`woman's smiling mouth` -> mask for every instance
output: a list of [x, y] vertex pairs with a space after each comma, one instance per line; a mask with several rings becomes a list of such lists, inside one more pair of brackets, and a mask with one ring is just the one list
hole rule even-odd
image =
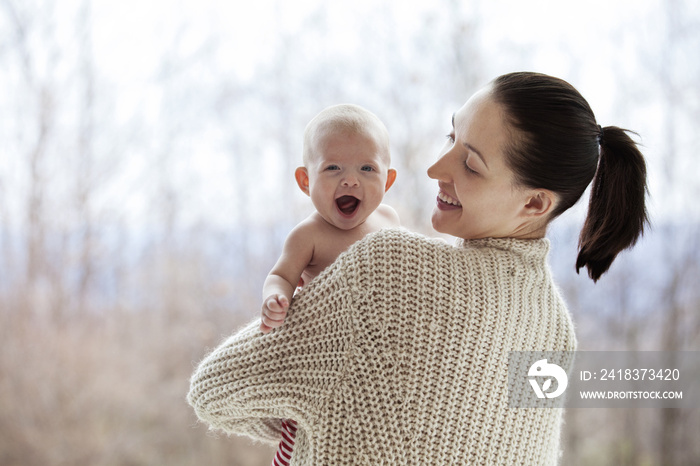
[[461, 208], [462, 204], [460, 202], [444, 192], [440, 190], [437, 199], [438, 208], [445, 209], [457, 208]]

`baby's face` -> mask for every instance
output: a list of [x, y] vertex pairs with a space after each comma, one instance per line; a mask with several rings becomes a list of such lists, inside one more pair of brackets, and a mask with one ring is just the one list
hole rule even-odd
[[387, 183], [390, 159], [389, 155], [388, 142], [367, 132], [321, 130], [316, 134], [313, 149], [306, 168], [309, 179], [309, 194], [316, 209], [325, 220], [342, 230], [349, 230], [363, 223], [367, 218], [381, 203], [385, 192], [388, 187]]

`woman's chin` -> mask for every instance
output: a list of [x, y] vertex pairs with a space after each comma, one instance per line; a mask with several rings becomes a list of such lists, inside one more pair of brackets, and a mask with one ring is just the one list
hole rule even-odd
[[449, 223], [445, 222], [444, 215], [438, 208], [435, 208], [432, 215], [431, 220], [432, 225], [434, 230], [440, 233], [447, 234], [451, 234], [448, 227]]

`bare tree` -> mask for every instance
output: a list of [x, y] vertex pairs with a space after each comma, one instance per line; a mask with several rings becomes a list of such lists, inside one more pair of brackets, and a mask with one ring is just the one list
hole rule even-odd
[[[23, 294], [23, 299], [27, 300], [22, 307], [31, 309], [35, 307], [31, 303], [41, 279], [46, 277], [48, 266], [46, 261], [47, 253], [47, 199], [46, 186], [48, 178], [48, 153], [53, 135], [56, 113], [55, 90], [51, 81], [41, 74], [37, 67], [43, 65], [54, 66], [59, 55], [51, 40], [52, 31], [50, 25], [42, 20], [30, 6], [20, 5], [10, 0], [4, 0], [2, 6], [10, 27], [9, 33], [13, 60], [22, 77], [21, 93], [27, 97], [28, 108], [24, 108], [25, 102], [15, 104], [16, 118], [20, 121], [24, 121], [27, 125], [18, 138], [22, 153], [18, 155], [24, 163], [27, 175], [27, 189], [23, 212], [24, 220], [16, 220], [25, 239], [24, 286], [27, 292]], [[36, 56], [32, 43], [37, 38], [46, 45], [46, 59], [49, 63], [40, 63], [40, 59]]]
[[[684, 193], [698, 192], [700, 185], [696, 177], [688, 178], [685, 168], [687, 159], [696, 155], [688, 152], [681, 141], [685, 138], [680, 125], [681, 118], [691, 117], [698, 109], [689, 108], [690, 103], [698, 99], [688, 99], [688, 93], [698, 93], [699, 88], [688, 88], [681, 70], [685, 63], [678, 61], [683, 59], [677, 52], [687, 50], [686, 60], [690, 60], [700, 52], [698, 46], [697, 18], [686, 14], [691, 6], [682, 0], [664, 2], [662, 11], [665, 33], [658, 64], [651, 64], [652, 73], [657, 78], [663, 93], [664, 121], [664, 148], [665, 186], [673, 187], [669, 201], [688, 214], [692, 224], [680, 224], [678, 228], [670, 228], [663, 232], [669, 236], [664, 256], [670, 260], [673, 268], [663, 290], [663, 301], [665, 306], [661, 314], [660, 336], [663, 349], [673, 355], [678, 351], [688, 349], [687, 329], [693, 316], [686, 311], [687, 290], [693, 290], [696, 286], [688, 278], [696, 276], [699, 258], [697, 254], [697, 236], [700, 232], [696, 206]], [[686, 421], [679, 410], [667, 409], [662, 411], [659, 428], [659, 457], [666, 465], [687, 464], [682, 433]], [[697, 83], [700, 78], [698, 73], [693, 81]], [[684, 252], [678, 255], [679, 249]]]

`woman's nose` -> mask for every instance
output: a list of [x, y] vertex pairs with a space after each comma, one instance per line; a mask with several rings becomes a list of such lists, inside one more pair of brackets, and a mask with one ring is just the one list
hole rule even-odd
[[446, 172], [445, 168], [446, 154], [443, 154], [433, 165], [428, 168], [427, 173], [430, 179], [440, 180], [444, 178]]

